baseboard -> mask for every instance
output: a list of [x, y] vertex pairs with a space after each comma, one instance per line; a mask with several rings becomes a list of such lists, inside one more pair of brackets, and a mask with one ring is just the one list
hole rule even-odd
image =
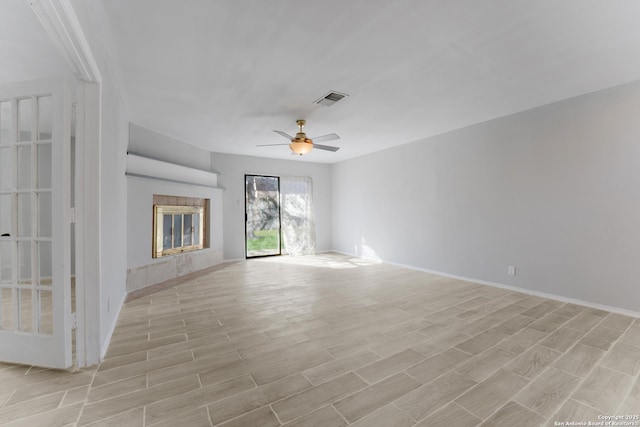
[[[444, 272], [417, 267], [409, 265], [381, 260], [383, 263], [400, 267], [456, 279], [509, 290], [529, 295], [536, 296], [561, 302], [579, 305], [632, 317], [640, 318], [640, 312], [625, 309], [591, 302], [533, 290], [474, 278], [452, 274]], [[362, 259], [366, 259], [356, 255], [336, 250], [330, 250], [333, 252]]]

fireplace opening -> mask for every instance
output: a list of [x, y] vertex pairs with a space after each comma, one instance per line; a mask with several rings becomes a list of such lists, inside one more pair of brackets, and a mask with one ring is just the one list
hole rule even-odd
[[208, 199], [203, 199], [169, 196], [154, 195], [153, 216], [153, 258], [157, 258], [206, 248], [207, 211]]

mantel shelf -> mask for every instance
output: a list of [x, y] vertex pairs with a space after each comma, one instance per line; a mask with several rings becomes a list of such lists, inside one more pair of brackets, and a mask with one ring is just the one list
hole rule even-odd
[[220, 188], [217, 184], [218, 173], [201, 170], [138, 155], [131, 153], [127, 153], [126, 174], [128, 176], [160, 180], [216, 188]]

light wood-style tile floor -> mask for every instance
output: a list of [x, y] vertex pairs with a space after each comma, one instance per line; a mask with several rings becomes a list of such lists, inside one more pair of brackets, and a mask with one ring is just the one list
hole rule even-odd
[[14, 365], [0, 365], [0, 424], [16, 426], [282, 426], [355, 426], [359, 427], [428, 426], [553, 426], [555, 422], [598, 421], [598, 415], [640, 414], [640, 319], [383, 264], [376, 264], [331, 253], [310, 257], [261, 259], [235, 263], [125, 303], [105, 361], [95, 368], [66, 372]]

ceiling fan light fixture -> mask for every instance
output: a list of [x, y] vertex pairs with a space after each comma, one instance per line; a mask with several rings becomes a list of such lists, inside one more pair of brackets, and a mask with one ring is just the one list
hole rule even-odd
[[[302, 155], [309, 153], [312, 149], [316, 148], [322, 150], [333, 152], [338, 151], [339, 147], [318, 144], [314, 145], [313, 140], [307, 137], [303, 130], [306, 120], [300, 119], [296, 121], [299, 129], [295, 137], [291, 136], [285, 132], [277, 130], [274, 130], [274, 132], [286, 138], [290, 141], [289, 147], [293, 154]], [[333, 133], [314, 138], [317, 142], [321, 142], [335, 140], [340, 138], [337, 134]], [[263, 144], [257, 146], [288, 145], [286, 144]]]
[[308, 140], [296, 140], [292, 141], [289, 145], [289, 146], [293, 153], [300, 155], [303, 155], [308, 153], [312, 150], [313, 146], [313, 144], [310, 140], [306, 139]]

